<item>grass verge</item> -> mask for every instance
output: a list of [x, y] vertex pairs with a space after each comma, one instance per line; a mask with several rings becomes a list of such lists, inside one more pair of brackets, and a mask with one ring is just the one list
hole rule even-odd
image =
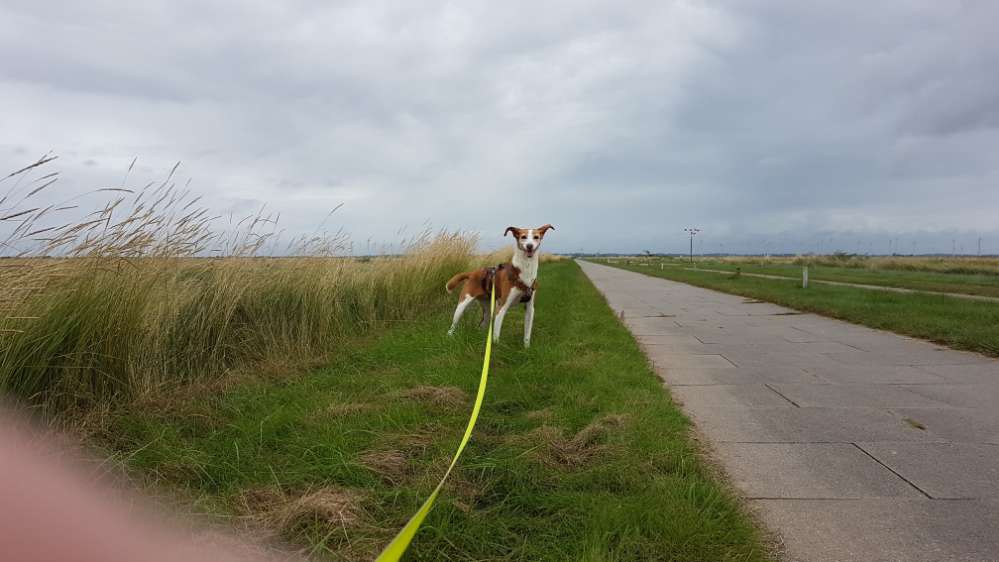
[[[700, 460], [686, 421], [652, 372], [637, 345], [574, 263], [566, 261], [543, 265], [533, 348], [521, 348], [522, 313], [508, 315], [502, 342], [494, 350], [489, 390], [476, 432], [447, 488], [410, 549], [410, 560], [602, 560], [755, 561], [768, 559], [761, 536], [733, 497]], [[131, 409], [116, 416], [105, 445], [123, 459], [128, 469], [157, 486], [181, 491], [203, 512], [230, 516], [325, 559], [371, 559], [418, 507], [444, 471], [466, 421], [479, 372], [484, 336], [470, 316], [453, 340], [444, 336], [451, 310], [443, 308], [425, 318], [396, 326], [345, 348], [328, 367], [295, 379], [247, 381], [227, 393]]]
[[859, 324], [935, 341], [953, 347], [999, 356], [999, 304], [966, 300], [945, 296], [915, 293], [907, 294], [851, 287], [812, 284], [808, 289], [801, 289], [800, 280], [781, 280], [694, 271], [679, 267], [658, 268], [640, 264], [640, 260], [632, 260], [631, 264], [613, 260], [592, 260], [598, 263], [707, 288], [772, 302], [799, 310], [813, 312]]
[[[903, 288], [921, 291], [946, 292], [995, 297], [999, 297], [999, 276], [992, 273], [949, 273], [930, 271], [910, 270], [874, 269], [811, 264], [809, 268], [809, 279]], [[741, 268], [741, 272], [783, 276], [800, 280], [802, 265], [798, 264], [778, 263], [698, 260], [697, 267], [735, 272], [736, 268]]]

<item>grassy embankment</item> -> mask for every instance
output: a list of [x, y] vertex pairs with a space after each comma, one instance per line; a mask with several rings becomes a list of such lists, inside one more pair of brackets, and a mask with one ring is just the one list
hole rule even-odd
[[629, 258], [593, 261], [653, 276], [661, 277], [694, 285], [772, 302], [796, 309], [825, 315], [868, 326], [931, 340], [957, 348], [999, 355], [999, 304], [966, 300], [951, 297], [916, 293], [906, 294], [851, 287], [811, 284], [808, 289], [801, 289], [800, 279], [785, 280], [729, 275], [692, 270], [682, 267], [666, 267], [659, 269], [659, 259]]
[[[701, 461], [688, 435], [688, 423], [671, 402], [633, 340], [574, 263], [566, 261], [543, 265], [534, 347], [521, 349], [522, 313], [509, 316], [501, 344], [494, 349], [490, 386], [476, 432], [457, 470], [410, 551], [413, 560], [647, 560], [706, 561], [767, 559], [758, 532]], [[349, 346], [328, 366], [305, 376], [245, 383], [224, 394], [145, 408], [116, 419], [112, 447], [122, 455], [133, 473], [150, 475], [158, 485], [185, 491], [204, 512], [244, 515], [249, 523], [306, 548], [309, 553], [333, 559], [370, 559], [418, 507], [440, 477], [458, 441], [477, 382], [484, 337], [469, 314], [455, 339], [444, 337], [451, 309], [446, 307]]]

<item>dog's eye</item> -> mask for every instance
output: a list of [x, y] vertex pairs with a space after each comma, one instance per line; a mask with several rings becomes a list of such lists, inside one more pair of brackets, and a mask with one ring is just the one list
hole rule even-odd
[[525, 236], [521, 236], [522, 241], [523, 240], [526, 240], [527, 238], [526, 234]]
[[540, 239], [539, 238], [539, 236], [535, 235], [537, 236], [532, 237], [536, 240]]

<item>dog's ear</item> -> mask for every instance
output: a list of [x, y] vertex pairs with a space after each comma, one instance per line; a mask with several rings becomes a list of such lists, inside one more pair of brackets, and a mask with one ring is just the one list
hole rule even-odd
[[536, 229], [540, 231], [542, 236], [544, 236], [548, 229], [554, 230], [556, 228], [550, 224], [545, 224], [547, 225], [542, 226]]
[[512, 226], [508, 226], [505, 231], [504, 233], [504, 237], [513, 230], [514, 235], [515, 239], [517, 237], [519, 230], [518, 228]]

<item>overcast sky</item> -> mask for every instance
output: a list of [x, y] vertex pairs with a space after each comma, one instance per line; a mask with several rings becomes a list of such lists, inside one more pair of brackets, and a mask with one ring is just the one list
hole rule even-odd
[[999, 38], [999, 1], [835, 1], [379, 2], [48, 1], [4, 1], [0, 8], [0, 176], [51, 152], [59, 155], [60, 194], [119, 184], [131, 160], [139, 157], [131, 184], [161, 178], [180, 160], [182, 177], [218, 212], [248, 213], [266, 203], [292, 232], [310, 231], [339, 203], [333, 222], [351, 233], [361, 254], [367, 241], [391, 242], [426, 225], [480, 232], [484, 249], [499, 246], [505, 226], [555, 224], [546, 249], [566, 251], [679, 251], [687, 248], [683, 227], [699, 226], [702, 251], [873, 251], [950, 252], [954, 244], [973, 254], [980, 235], [986, 252], [999, 252]]

